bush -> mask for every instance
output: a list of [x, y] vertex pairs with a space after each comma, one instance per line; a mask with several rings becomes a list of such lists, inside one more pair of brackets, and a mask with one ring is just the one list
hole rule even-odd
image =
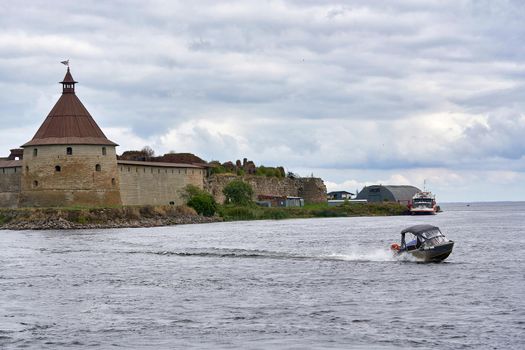
[[254, 209], [249, 207], [237, 207], [223, 206], [220, 213], [221, 217], [228, 221], [245, 220], [255, 220], [257, 217]]
[[197, 187], [192, 185], [188, 185], [185, 189], [183, 196], [186, 200], [187, 205], [195, 210], [198, 214], [206, 216], [213, 216], [217, 210], [217, 204], [214, 199], [212, 195], [203, 190]]
[[274, 208], [270, 209], [263, 210], [262, 214], [260, 218], [261, 219], [265, 219], [278, 220], [290, 218], [290, 212], [285, 209], [272, 209]]
[[256, 171], [255, 175], [260, 176], [272, 177], [283, 178], [285, 175], [284, 168], [280, 167], [274, 168], [276, 167], [266, 167], [262, 165], [256, 169]]
[[252, 199], [253, 191], [252, 187], [247, 183], [246, 183], [241, 180], [235, 180], [227, 184], [223, 190], [223, 194], [224, 194], [226, 198], [225, 203], [231, 203], [235, 205], [248, 205], [252, 203]]

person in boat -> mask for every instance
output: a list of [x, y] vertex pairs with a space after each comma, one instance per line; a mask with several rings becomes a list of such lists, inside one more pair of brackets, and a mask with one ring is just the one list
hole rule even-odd
[[414, 239], [406, 243], [406, 250], [411, 250], [419, 248], [421, 245], [421, 241], [420, 243], [419, 237], [415, 237]]
[[404, 248], [402, 250], [402, 248], [399, 244], [395, 243], [391, 244], [391, 249], [398, 252], [403, 251], [408, 251], [412, 250], [417, 249], [421, 247], [422, 243], [418, 236], [414, 236], [414, 238], [410, 241], [404, 244]]

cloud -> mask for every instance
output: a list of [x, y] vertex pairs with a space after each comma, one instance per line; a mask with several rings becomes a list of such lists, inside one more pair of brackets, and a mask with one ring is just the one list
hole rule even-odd
[[[194, 152], [207, 159], [226, 160], [247, 157], [264, 164], [323, 173], [329, 183], [341, 183], [339, 172], [356, 173], [355, 181], [361, 184], [379, 180], [394, 181], [393, 173], [415, 182], [408, 174], [443, 168], [452, 179], [486, 171], [515, 185], [525, 169], [525, 148], [523, 142], [525, 99], [525, 50], [523, 46], [525, 7], [521, 1], [482, 2], [478, 1], [346, 1], [296, 0], [248, 1], [94, 1], [72, 2], [33, 0], [20, 5], [10, 0], [0, 3], [0, 111], [5, 128], [16, 130], [18, 122], [28, 134], [3, 131], [0, 146], [6, 149], [27, 142], [61, 93], [57, 83], [65, 73], [58, 62], [70, 57], [74, 77], [80, 82], [76, 92], [103, 129], [125, 150], [149, 144], [160, 152], [172, 150]], [[518, 175], [508, 177], [506, 170]]]

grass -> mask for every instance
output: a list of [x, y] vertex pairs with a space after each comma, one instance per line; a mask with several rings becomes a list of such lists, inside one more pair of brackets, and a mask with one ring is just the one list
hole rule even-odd
[[[103, 207], [75, 207], [60, 208], [34, 208], [0, 209], [0, 226], [11, 223], [28, 222], [36, 222], [62, 218], [70, 222], [81, 224], [96, 224], [114, 221], [137, 221], [143, 219], [151, 219], [181, 216], [192, 216], [197, 215], [194, 209], [186, 206], [137, 206]], [[395, 203], [384, 203], [348, 203], [338, 206], [330, 206], [326, 203], [314, 204], [309, 204], [303, 207], [283, 208], [270, 208], [262, 207], [252, 204], [244, 206], [218, 205], [217, 215], [225, 221], [254, 220], [276, 220], [296, 218], [350, 217], [359, 216], [382, 216], [405, 215], [409, 213], [405, 206]]]
[[64, 219], [72, 223], [85, 224], [94, 224], [110, 222], [115, 220], [132, 221], [148, 218], [153, 219], [180, 216], [192, 216], [197, 215], [194, 209], [184, 206], [131, 206], [109, 207], [75, 207], [39, 208], [17, 208], [13, 209], [3, 208], [0, 209], [0, 225], [11, 223], [44, 221], [51, 219]]
[[382, 216], [407, 215], [408, 211], [405, 206], [395, 203], [348, 203], [338, 206], [329, 206], [324, 202], [319, 204], [309, 204], [303, 207], [283, 208], [272, 208], [260, 207], [255, 205], [241, 206], [223, 205], [219, 206], [218, 213], [225, 221], [254, 220], [262, 220], [267, 219], [274, 220], [294, 218], [350, 217], [357, 216]]

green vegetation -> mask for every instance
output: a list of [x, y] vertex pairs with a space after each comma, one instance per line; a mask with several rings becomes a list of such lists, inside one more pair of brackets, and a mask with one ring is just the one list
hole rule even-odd
[[[243, 205], [231, 204], [218, 205], [209, 194], [195, 187], [189, 187], [186, 191], [188, 206], [128, 206], [105, 208], [81, 208], [77, 207], [61, 208], [36, 208], [0, 209], [0, 225], [27, 225], [38, 228], [46, 228], [46, 223], [64, 221], [78, 225], [117, 224], [121, 223], [127, 225], [134, 222], [138, 225], [145, 220], [156, 225], [179, 223], [179, 221], [169, 221], [169, 218], [196, 217], [198, 213], [205, 216], [215, 216], [214, 221], [221, 219], [225, 221], [252, 220], [274, 220], [300, 218], [344, 217], [367, 216], [382, 216], [405, 215], [409, 213], [405, 206], [395, 203], [388, 202], [374, 203], [348, 203], [338, 206], [330, 206], [326, 203], [314, 204], [309, 204], [304, 207], [280, 208], [270, 208], [258, 206], [250, 200], [246, 203], [247, 194], [250, 193], [251, 187], [239, 186]], [[27, 226], [21, 226], [22, 230]], [[237, 195], [237, 191], [233, 193]]]
[[210, 173], [213, 174], [225, 174], [229, 173], [230, 174], [234, 174], [228, 169], [227, 169], [222, 165], [218, 162], [216, 162], [216, 164], [214, 167], [210, 168]]
[[217, 204], [214, 199], [212, 195], [196, 186], [192, 185], [188, 185], [185, 189], [184, 197], [188, 206], [194, 209], [198, 214], [209, 217], [214, 215], [217, 210]]
[[284, 169], [281, 167], [276, 168], [274, 167], [266, 167], [262, 165], [256, 169], [256, 175], [259, 176], [274, 177], [281, 178], [285, 177]]
[[1, 215], [0, 213], [0, 225], [2, 225], [9, 222], [10, 220], [10, 218], [2, 213]]
[[239, 206], [247, 206], [253, 203], [252, 198], [254, 192], [251, 186], [247, 183], [241, 180], [233, 180], [224, 187], [223, 192], [226, 198], [225, 203], [228, 204], [233, 204]]
[[218, 213], [225, 221], [252, 220], [262, 220], [266, 219], [273, 220], [296, 218], [348, 217], [365, 216], [384, 216], [405, 215], [409, 213], [405, 206], [395, 203], [348, 203], [338, 206], [329, 206], [324, 202], [319, 204], [309, 204], [304, 207], [280, 208], [269, 208], [257, 206], [253, 204], [242, 206], [228, 204], [228, 205], [219, 206]]
[[[211, 174], [229, 174], [233, 175], [242, 176], [246, 175], [246, 170], [241, 167], [240, 169], [232, 163], [230, 166], [225, 166], [217, 161], [212, 161], [213, 167], [209, 169]], [[286, 177], [286, 175], [283, 167], [266, 167], [262, 165], [255, 168], [255, 176], [273, 177], [282, 178]]]

